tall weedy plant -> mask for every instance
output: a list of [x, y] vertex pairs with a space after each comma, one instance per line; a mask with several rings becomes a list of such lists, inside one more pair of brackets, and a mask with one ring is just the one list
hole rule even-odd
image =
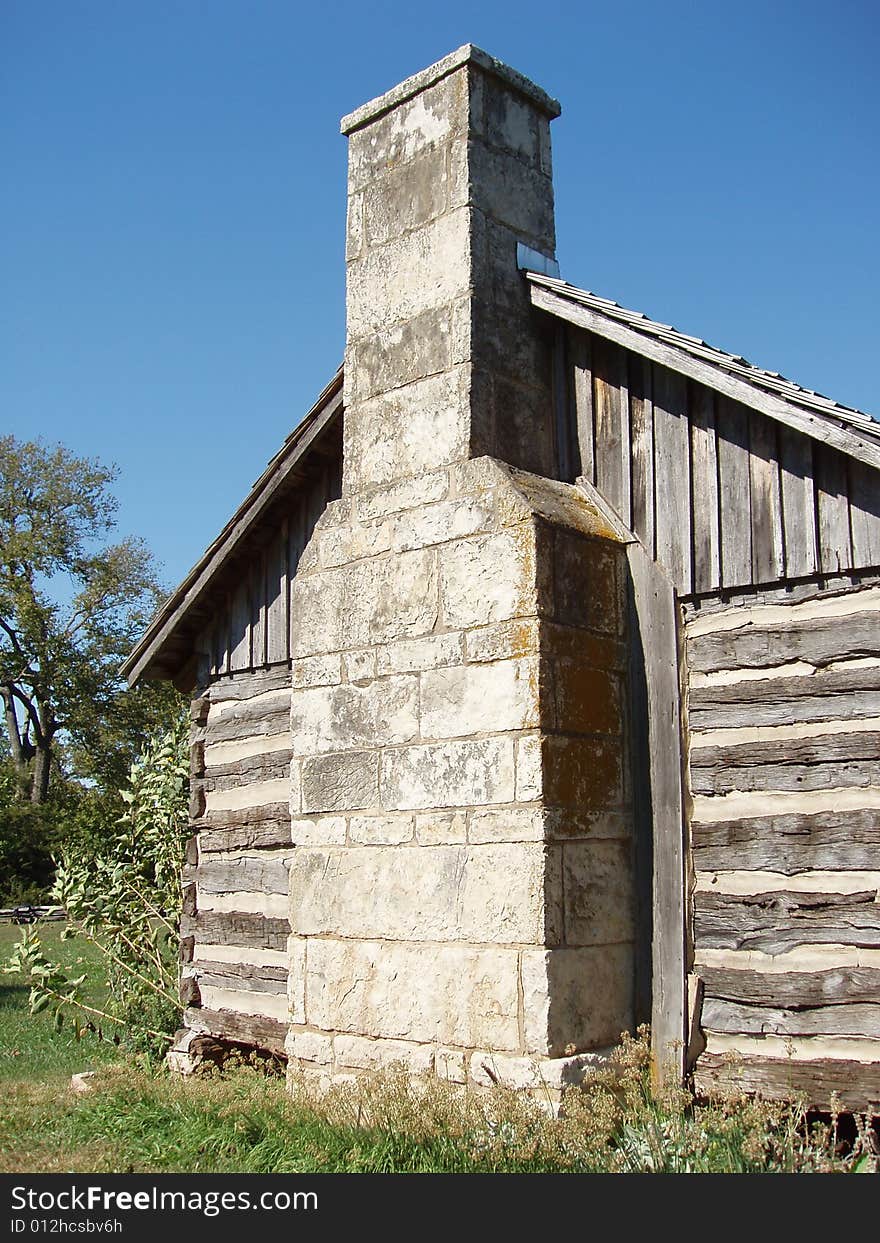
[[106, 960], [108, 999], [101, 1007], [90, 1004], [81, 993], [85, 977], [73, 977], [47, 956], [37, 930], [27, 927], [4, 971], [23, 973], [31, 980], [30, 1008], [33, 1013], [50, 1010], [58, 1027], [69, 1016], [78, 1033], [87, 1027], [106, 1037], [111, 1034], [123, 1044], [158, 1056], [164, 1053], [180, 1020], [178, 942], [183, 852], [188, 833], [189, 739], [187, 718], [183, 714], [166, 733], [148, 742], [139, 758], [132, 766], [126, 787], [120, 792], [126, 808], [118, 823], [118, 831], [105, 852], [95, 858], [79, 847], [58, 860], [52, 898], [67, 911], [69, 922], [61, 938], [85, 937], [100, 949]]

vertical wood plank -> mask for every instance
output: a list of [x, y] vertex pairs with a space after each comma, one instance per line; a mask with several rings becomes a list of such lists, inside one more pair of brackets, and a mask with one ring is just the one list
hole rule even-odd
[[557, 478], [564, 482], [572, 483], [580, 472], [575, 467], [573, 448], [573, 432], [568, 385], [569, 370], [566, 355], [566, 331], [563, 321], [556, 321], [552, 356], [553, 360], [553, 391]]
[[580, 475], [595, 483], [594, 432], [593, 391], [591, 348], [591, 338], [586, 332], [569, 326], [567, 338], [567, 346], [571, 383], [571, 397], [575, 424], [574, 449], [577, 458]]
[[625, 351], [614, 343], [597, 341], [593, 345], [594, 369], [595, 432], [596, 486], [627, 526], [631, 526], [630, 495], [630, 443], [629, 410]]
[[702, 592], [712, 590], [720, 586], [720, 527], [714, 393], [701, 385], [692, 385], [689, 389], [689, 411], [690, 415], [693, 537], [694, 592]]
[[742, 406], [725, 397], [718, 397], [716, 404], [716, 422], [719, 480], [719, 497], [721, 540], [721, 571], [722, 585], [726, 587], [745, 585], [751, 583], [751, 533], [750, 478], [748, 440], [748, 411]]
[[267, 592], [267, 551], [264, 546], [255, 556], [254, 569], [254, 582], [255, 618], [252, 639], [253, 648], [252, 657], [255, 666], [264, 666], [267, 662], [267, 617], [268, 613]]
[[651, 368], [650, 360], [630, 352], [628, 359], [628, 376], [631, 441], [631, 491], [632, 529], [652, 557], [655, 553], [654, 443]]
[[[644, 958], [646, 933], [650, 938], [651, 1034], [654, 1076], [660, 1087], [681, 1085], [685, 1069], [687, 998], [686, 976], [687, 952], [684, 811], [681, 771], [681, 737], [678, 609], [673, 585], [641, 545], [633, 543], [627, 547], [630, 576], [630, 676], [632, 688], [632, 722], [633, 786], [635, 795], [637, 891], [642, 890], [638, 936], [637, 963]], [[636, 998], [644, 997], [645, 984], [637, 969]], [[651, 878], [649, 891], [645, 894], [646, 865]], [[649, 913], [643, 909], [650, 900]]]
[[268, 598], [267, 621], [267, 661], [271, 664], [284, 661], [288, 659], [287, 639], [287, 518], [282, 523], [280, 532], [270, 547], [267, 560], [267, 594]]
[[776, 422], [753, 410], [749, 413], [749, 450], [752, 565], [752, 582], [759, 583], [777, 581], [784, 573], [783, 543], [778, 453], [776, 438]]
[[848, 463], [851, 536], [854, 568], [880, 567], [880, 472], [863, 463], [851, 458]]
[[818, 528], [821, 568], [824, 573], [834, 573], [850, 569], [852, 564], [846, 462], [843, 455], [823, 444], [816, 443], [814, 447], [814, 460], [816, 475], [816, 492], [818, 508]]
[[778, 431], [780, 458], [780, 476], [785, 568], [786, 578], [808, 577], [815, 574], [819, 567], [816, 531], [816, 508], [813, 475], [812, 439], [793, 429], [780, 425]]
[[234, 672], [249, 668], [251, 664], [251, 614], [249, 573], [240, 573], [237, 585], [233, 593], [230, 615], [230, 670]]
[[684, 595], [692, 591], [691, 534], [690, 437], [687, 415], [687, 391], [685, 377], [668, 369], [655, 365], [653, 369], [656, 521], [656, 540], [657, 560], [667, 570], [677, 591]]

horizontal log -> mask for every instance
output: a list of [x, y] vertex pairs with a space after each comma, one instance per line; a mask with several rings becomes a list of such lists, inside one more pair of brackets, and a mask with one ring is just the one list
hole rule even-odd
[[[831, 721], [828, 734], [803, 738], [786, 737], [778, 740], [750, 741], [717, 746], [697, 747], [690, 749], [690, 765], [692, 769], [709, 768], [715, 769], [753, 767], [777, 764], [798, 764], [811, 765], [859, 760], [880, 760], [880, 732], [835, 732]], [[880, 781], [880, 767], [878, 767], [876, 780]]]
[[217, 721], [208, 723], [205, 740], [207, 745], [225, 741], [242, 741], [247, 739], [282, 733], [290, 729], [290, 711], [289, 704], [280, 704], [276, 707], [273, 701], [267, 705], [260, 704], [254, 705], [246, 712], [237, 710], [224, 713]]
[[258, 806], [230, 809], [215, 809], [205, 813], [198, 823], [200, 841], [206, 830], [214, 830], [218, 831], [231, 828], [248, 829], [262, 824], [283, 822], [286, 818], [289, 826], [290, 820], [290, 808], [289, 801], [266, 803]]
[[748, 949], [777, 954], [800, 945], [838, 943], [856, 947], [880, 946], [880, 908], [874, 890], [861, 893], [839, 894], [783, 891], [747, 897], [697, 891], [694, 900], [694, 937], [697, 948]]
[[181, 917], [181, 937], [193, 936], [197, 943], [227, 945], [245, 948], [259, 948], [286, 951], [290, 929], [289, 920], [248, 913], [201, 911], [195, 914]]
[[745, 1004], [727, 999], [706, 997], [703, 1004], [701, 1024], [704, 1030], [732, 1034], [759, 1034], [786, 1036], [842, 1035], [875, 1038], [880, 1037], [880, 1004], [860, 1003], [845, 1003], [812, 1007], [786, 1009], [778, 1006]]
[[290, 689], [291, 673], [289, 667], [286, 665], [249, 672], [239, 672], [231, 676], [223, 676], [211, 684], [209, 692], [212, 704], [232, 700], [245, 700], [272, 690]]
[[276, 750], [225, 763], [211, 763], [206, 765], [204, 773], [208, 789], [221, 787], [210, 784], [218, 778], [234, 776], [239, 778], [266, 779], [289, 774], [292, 750], [288, 749]]
[[212, 852], [245, 849], [269, 849], [291, 845], [291, 821], [289, 813], [284, 819], [269, 820], [239, 828], [227, 828], [200, 832], [198, 838], [200, 850], [203, 856]]
[[708, 1096], [750, 1093], [774, 1100], [790, 1100], [801, 1096], [809, 1107], [828, 1110], [835, 1094], [844, 1108], [855, 1112], [876, 1111], [880, 1103], [880, 1063], [866, 1063], [843, 1060], [804, 1060], [746, 1057], [733, 1059], [725, 1055], [703, 1053], [698, 1059], [694, 1072], [694, 1083], [698, 1095]]
[[692, 793], [700, 795], [723, 795], [736, 790], [742, 792], [759, 791], [806, 791], [829, 790], [869, 787], [880, 783], [880, 767], [876, 758], [810, 764], [768, 763], [752, 767], [732, 767], [722, 764], [711, 767], [692, 767], [690, 771], [690, 786]]
[[206, 795], [215, 791], [235, 789], [245, 785], [256, 784], [267, 781], [285, 780], [290, 778], [290, 762], [289, 753], [285, 759], [284, 753], [276, 753], [280, 758], [276, 759], [272, 756], [259, 757], [259, 762], [246, 769], [235, 772], [236, 765], [218, 766], [210, 770], [210, 774], [201, 781]]
[[691, 687], [688, 692], [689, 709], [711, 708], [716, 706], [749, 704], [757, 707], [769, 703], [773, 705], [794, 702], [810, 695], [819, 699], [880, 690], [880, 664], [865, 667], [843, 668], [819, 668], [814, 674], [798, 676], [773, 675], [759, 678], [749, 678], [725, 685]]
[[202, 970], [203, 964], [198, 963], [198, 982], [200, 987], [221, 989], [235, 992], [256, 993], [264, 993], [272, 995], [285, 995], [287, 991], [287, 980], [286, 973], [282, 980], [264, 978], [255, 974], [235, 976], [223, 973]]
[[[288, 967], [257, 965], [246, 962], [239, 963], [198, 959], [194, 965], [198, 974], [206, 973], [225, 977], [239, 981], [254, 979], [267, 982], [281, 982], [286, 986], [288, 978]], [[236, 987], [230, 983], [221, 987]]]
[[198, 869], [198, 883], [200, 892], [215, 893], [261, 892], [275, 894], [286, 894], [289, 888], [288, 873], [289, 859], [271, 856], [259, 857], [242, 857], [231, 860], [221, 860], [215, 855], [203, 860]]
[[687, 662], [690, 670], [702, 672], [711, 672], [728, 669], [775, 667], [791, 661], [801, 660], [816, 665], [880, 654], [878, 611], [871, 610], [838, 617], [816, 618], [768, 627], [748, 626], [733, 630], [725, 630], [689, 637], [687, 644]]
[[235, 1011], [193, 1008], [185, 1010], [184, 1019], [186, 1026], [201, 1031], [206, 1031], [212, 1036], [262, 1049], [284, 1057], [287, 1025], [267, 1017], [251, 1015]]
[[791, 814], [705, 824], [695, 823], [690, 827], [694, 868], [700, 871], [766, 870], [788, 873], [811, 870], [871, 870], [877, 867], [880, 856], [880, 815], [875, 808], [843, 812], [827, 812], [814, 815]]
[[764, 972], [754, 969], [741, 970], [700, 964], [694, 968], [703, 981], [705, 997], [764, 1005], [775, 1004], [787, 1007], [842, 1005], [854, 1003], [877, 1003], [880, 999], [880, 969], [847, 966], [816, 971]]

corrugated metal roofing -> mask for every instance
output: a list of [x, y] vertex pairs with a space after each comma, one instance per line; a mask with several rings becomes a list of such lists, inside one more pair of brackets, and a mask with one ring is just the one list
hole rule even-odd
[[842, 429], [858, 432], [880, 445], [880, 422], [869, 414], [840, 404], [820, 394], [799, 385], [775, 372], [768, 371], [756, 366], [741, 356], [730, 354], [698, 338], [682, 333], [670, 325], [651, 319], [645, 314], [622, 307], [618, 303], [554, 278], [529, 270], [525, 275], [532, 284], [544, 287], [560, 297], [588, 308], [596, 313], [665, 344], [684, 351], [701, 362], [717, 368], [755, 388], [776, 396], [812, 415], [818, 415]]

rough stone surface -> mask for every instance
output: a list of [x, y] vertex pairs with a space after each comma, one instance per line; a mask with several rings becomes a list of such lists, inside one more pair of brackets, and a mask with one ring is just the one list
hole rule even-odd
[[321, 1030], [372, 1034], [376, 1037], [512, 1050], [518, 1046], [518, 954], [515, 949], [436, 946], [430, 951], [430, 988], [426, 988], [426, 951], [422, 945], [316, 939], [309, 944], [310, 983], [307, 1014], [309, 1024]]

